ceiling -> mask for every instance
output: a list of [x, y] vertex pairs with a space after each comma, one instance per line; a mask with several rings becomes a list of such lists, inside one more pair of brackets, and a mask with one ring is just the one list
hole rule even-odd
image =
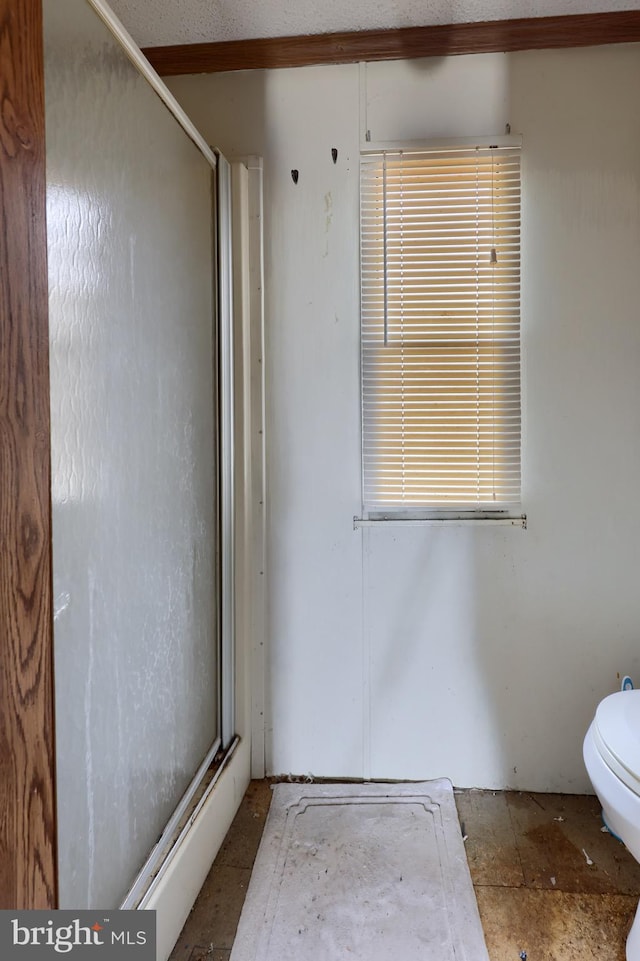
[[431, 25], [529, 17], [630, 10], [639, 9], [638, 0], [110, 0], [110, 5], [140, 47], [151, 46], [223, 41], [322, 33]]

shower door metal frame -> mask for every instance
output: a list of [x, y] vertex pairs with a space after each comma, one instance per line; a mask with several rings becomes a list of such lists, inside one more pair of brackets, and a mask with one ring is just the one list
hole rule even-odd
[[212, 587], [218, 598], [216, 628], [212, 639], [218, 664], [216, 737], [137, 876], [120, 907], [124, 908], [143, 907], [180, 845], [183, 835], [180, 824], [188, 813], [190, 818], [199, 788], [210, 779], [211, 766], [216, 765], [216, 772], [206, 791], [207, 796], [239, 743], [235, 733], [234, 525], [234, 419], [231, 183], [230, 166], [224, 157], [209, 146], [110, 9], [103, 0], [85, 0], [104, 23], [139, 72], [158, 95], [166, 107], [211, 167], [213, 256], [212, 281], [214, 287], [212, 324], [214, 331], [213, 363], [214, 367], [214, 392], [213, 396], [217, 469], [214, 480], [217, 539], [216, 550], [216, 578]]
[[[139, 71], [160, 97], [186, 133], [212, 167], [214, 207], [212, 211], [216, 257], [214, 276], [217, 289], [214, 300], [217, 313], [214, 319], [217, 336], [217, 362], [216, 377], [218, 382], [216, 419], [219, 426], [218, 443], [219, 582], [220, 606], [218, 649], [220, 656], [220, 697], [219, 738], [223, 751], [231, 748], [235, 735], [235, 695], [234, 550], [234, 430], [233, 335], [231, 169], [229, 163], [219, 151], [212, 150], [104, 0], [86, 0], [105, 23]], [[220, 745], [217, 740], [208, 755], [215, 754]]]
[[232, 206], [231, 197], [231, 166], [218, 151], [215, 175], [217, 266], [218, 343], [219, 359], [218, 364], [219, 490], [218, 502], [219, 512], [220, 575], [220, 653], [221, 657], [220, 702], [220, 733], [223, 749], [229, 749], [235, 735], [235, 605], [234, 579], [235, 559], [234, 526], [235, 509], [234, 486], [234, 433], [233, 324]]

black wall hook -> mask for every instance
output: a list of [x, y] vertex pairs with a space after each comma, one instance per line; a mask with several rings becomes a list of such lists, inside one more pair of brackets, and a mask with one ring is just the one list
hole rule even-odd
[[299, 183], [298, 182], [299, 176], [299, 171], [296, 169], [292, 169], [291, 172], [291, 176], [294, 183], [295, 184]]
[[336, 164], [337, 162], [338, 152], [337, 148], [333, 147], [331, 150], [332, 160], [333, 158], [333, 163]]

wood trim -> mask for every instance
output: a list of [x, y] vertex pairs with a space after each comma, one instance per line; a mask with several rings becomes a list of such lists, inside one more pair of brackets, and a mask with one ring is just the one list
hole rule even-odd
[[49, 383], [48, 366], [48, 296], [45, 206], [45, 159], [42, 0], [0, 0], [0, 300], [0, 909], [49, 909], [57, 904], [53, 710]]
[[640, 41], [640, 10], [493, 21], [421, 27], [284, 37], [223, 42], [151, 47], [142, 50], [160, 76], [242, 70], [403, 59], [478, 53], [505, 52], [547, 48], [563, 48]]

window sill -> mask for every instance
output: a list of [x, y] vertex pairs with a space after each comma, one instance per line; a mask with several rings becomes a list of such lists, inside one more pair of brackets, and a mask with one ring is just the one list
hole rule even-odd
[[354, 516], [353, 521], [354, 530], [366, 527], [386, 526], [403, 527], [438, 526], [507, 526], [527, 528], [527, 514], [518, 514], [504, 513], [496, 514], [477, 512], [464, 514], [441, 512], [437, 514], [421, 515], [414, 515], [406, 513], [396, 515], [390, 514], [373, 514], [363, 517]]

